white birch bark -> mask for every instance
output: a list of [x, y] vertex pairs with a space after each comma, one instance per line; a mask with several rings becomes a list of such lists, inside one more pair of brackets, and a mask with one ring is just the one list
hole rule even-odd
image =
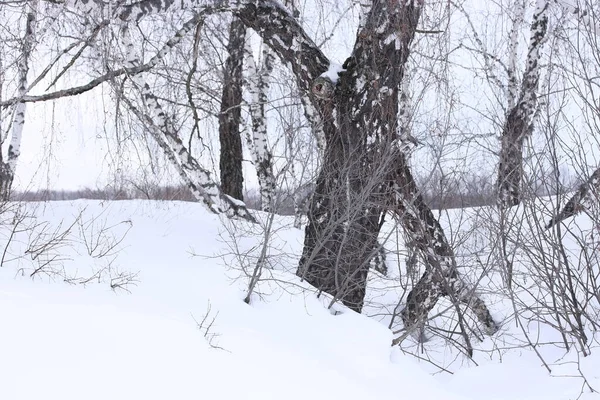
[[506, 94], [507, 100], [507, 107], [510, 111], [516, 104], [518, 93], [517, 60], [518, 62], [519, 33], [524, 23], [524, 16], [526, 8], [525, 0], [516, 0], [514, 4], [514, 12], [512, 16], [513, 21], [509, 35], [507, 72], [508, 78], [508, 82]]
[[523, 175], [523, 147], [524, 141], [531, 133], [533, 129], [533, 118], [537, 105], [537, 93], [539, 84], [541, 67], [540, 66], [541, 50], [546, 40], [548, 21], [549, 4], [548, 0], [536, 0], [536, 8], [534, 13], [530, 31], [530, 36], [525, 69], [520, 87], [520, 94], [513, 108], [508, 110], [502, 133], [499, 168], [497, 184], [498, 192], [498, 203], [501, 208], [506, 209], [519, 204], [522, 196], [521, 182]]
[[261, 205], [262, 210], [268, 212], [273, 210], [274, 195], [276, 183], [272, 163], [272, 155], [269, 148], [267, 140], [267, 130], [265, 110], [265, 105], [267, 101], [267, 93], [269, 86], [269, 79], [273, 68], [274, 56], [270, 49], [264, 46], [262, 53], [262, 65], [260, 69], [258, 68], [252, 52], [249, 39], [246, 43], [246, 61], [248, 77], [246, 79], [250, 96], [250, 101], [249, 106], [252, 123], [252, 134], [248, 133], [247, 140], [248, 144], [256, 170], [260, 187]]
[[419, 143], [417, 139], [412, 134], [411, 125], [413, 117], [413, 106], [411, 102], [410, 83], [409, 85], [410, 79], [409, 73], [407, 70], [400, 86], [399, 95], [398, 117], [399, 123], [399, 140], [398, 144], [401, 151], [409, 156]]
[[550, 220], [546, 226], [546, 230], [558, 224], [564, 220], [574, 216], [583, 211], [590, 211], [597, 207], [600, 202], [600, 167], [591, 175], [585, 183], [581, 184], [577, 191], [575, 193], [556, 215]]
[[[11, 139], [9, 145], [6, 164], [2, 165], [2, 171], [0, 171], [0, 194], [4, 199], [8, 199], [14, 178], [21, 149], [21, 145], [26, 113], [26, 103], [21, 101], [15, 104], [12, 124]], [[27, 77], [28, 75], [31, 52], [35, 41], [35, 32], [37, 21], [38, 2], [34, 1], [27, 5], [26, 26], [21, 45], [21, 55], [18, 61], [18, 84], [17, 97], [25, 96], [28, 88]]]

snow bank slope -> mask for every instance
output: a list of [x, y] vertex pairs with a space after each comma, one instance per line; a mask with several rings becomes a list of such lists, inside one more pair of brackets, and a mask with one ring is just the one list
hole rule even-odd
[[[69, 285], [42, 275], [32, 281], [28, 276], [41, 262], [27, 257], [15, 258], [35, 236], [29, 232], [15, 235], [0, 273], [0, 400], [75, 399], [282, 399], [480, 399], [484, 388], [476, 383], [519, 376], [514, 363], [464, 370], [448, 382], [428, 375], [415, 360], [389, 347], [393, 335], [378, 322], [339, 308], [342, 313], [332, 313], [311, 293], [306, 291], [292, 273], [304, 234], [285, 225], [292, 223], [284, 218], [276, 220], [273, 259], [278, 271], [268, 271], [275, 280], [259, 288], [250, 305], [244, 303], [247, 281], [231, 251], [231, 238], [244, 250], [260, 242], [260, 236], [240, 227], [233, 233], [230, 224], [206, 213], [200, 205], [189, 203], [79, 201], [26, 206], [38, 219], [56, 226], [63, 220], [63, 228], [76, 221], [63, 247], [58, 248], [66, 274], [85, 276], [110, 266], [112, 272], [139, 272], [137, 286], [129, 286], [130, 294], [123, 290], [112, 291], [108, 284]], [[524, 393], [522, 399], [564, 399], [578, 392], [578, 388], [555, 382], [528, 358], [521, 371], [530, 375], [540, 390], [524, 390], [497, 384], [492, 398], [516, 399], [515, 393]], [[103, 243], [115, 243], [127, 233], [107, 257], [94, 257], [93, 237], [100, 237]], [[285, 280], [291, 284], [278, 285], [276, 280]], [[8, 237], [3, 231], [4, 244]]]
[[[17, 267], [28, 269], [27, 259], [7, 263], [0, 271], [0, 399], [182, 399], [215, 398], [271, 399], [338, 398], [353, 399], [400, 398], [413, 391], [425, 399], [449, 398], [433, 379], [408, 360], [396, 365], [390, 361], [391, 334], [380, 324], [351, 313], [334, 316], [313, 296], [281, 295], [264, 303], [257, 299], [251, 307], [243, 302], [245, 281], [232, 279], [237, 273], [223, 265], [223, 259], [209, 257], [229, 251], [223, 240], [228, 237], [218, 218], [207, 214], [199, 205], [132, 202], [105, 204], [94, 202], [51, 203], [35, 211], [57, 224], [60, 220], [71, 221], [85, 208], [86, 221], [97, 215], [110, 226], [129, 219], [132, 226], [113, 264], [124, 270], [139, 271], [139, 284], [128, 293], [111, 291], [107, 284], [72, 285], [40, 279], [32, 281], [27, 277], [15, 276]], [[64, 249], [71, 259], [64, 262], [66, 268], [84, 273], [89, 261], [81, 242]], [[299, 244], [302, 232], [280, 231], [281, 235]], [[197, 326], [208, 312], [206, 326], [216, 317], [208, 333]]]

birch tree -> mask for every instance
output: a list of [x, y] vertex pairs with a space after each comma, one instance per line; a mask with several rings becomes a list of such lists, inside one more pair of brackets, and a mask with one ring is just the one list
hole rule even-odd
[[249, 40], [246, 44], [247, 84], [250, 95], [249, 107], [252, 127], [251, 132], [247, 136], [247, 142], [257, 174], [260, 194], [261, 210], [268, 212], [273, 211], [273, 206], [276, 184], [272, 161], [273, 157], [267, 142], [267, 123], [265, 109], [265, 105], [268, 101], [267, 94], [275, 57], [268, 47], [264, 46], [262, 52], [262, 62], [259, 69], [256, 61]]
[[[369, 264], [378, 248], [377, 238], [386, 214], [398, 221], [415, 244], [425, 262], [425, 273], [410, 293], [403, 318], [408, 330], [423, 323], [441, 296], [448, 296], [456, 304], [467, 304], [489, 334], [498, 329], [489, 311], [472, 286], [459, 274], [454, 254], [441, 227], [419, 191], [408, 164], [405, 142], [407, 138], [399, 125], [399, 94], [412, 44], [425, 0], [385, 0], [361, 1], [362, 18], [352, 53], [341, 67], [331, 62], [307, 34], [291, 11], [276, 1], [266, 0], [212, 1], [206, 0], [157, 2], [153, 0], [143, 0], [132, 4], [114, 5], [109, 11], [125, 24], [132, 24], [151, 14], [185, 8], [199, 14], [228, 11], [257, 33], [283, 64], [293, 72], [307, 119], [320, 143], [324, 158], [309, 211], [303, 252], [297, 272], [298, 276], [359, 313], [363, 305]], [[96, 78], [94, 85], [123, 74], [132, 77], [145, 102], [146, 113], [130, 102], [130, 107], [147, 126], [187, 183], [213, 212], [246, 216], [245, 209], [223, 194], [210, 178], [182, 146], [157, 98], [139, 76], [147, 64], [130, 52], [126, 67], [105, 78]], [[102, 14], [108, 11], [101, 3], [78, 0], [66, 0], [67, 5], [83, 11]], [[73, 95], [90, 86], [71, 90]], [[181, 30], [176, 37], [188, 33]], [[463, 332], [469, 331], [461, 324]]]
[[[245, 205], [229, 196], [214, 182], [209, 171], [202, 167], [190, 153], [177, 134], [169, 117], [160, 104], [157, 97], [153, 94], [150, 87], [139, 74], [131, 75], [144, 103], [145, 110], [138, 109], [131, 101], [124, 100], [140, 121], [147, 126], [151, 134], [176, 169], [195, 197], [206, 205], [208, 209], [217, 214], [224, 214], [230, 217], [238, 217], [254, 221], [254, 219], [246, 209]], [[136, 52], [127, 23], [122, 22], [122, 40], [126, 50], [126, 68], [133, 70], [141, 64], [140, 58]], [[202, 14], [196, 14], [178, 33], [176, 38], [180, 38], [202, 21]]]
[[18, 62], [18, 81], [17, 100], [14, 106], [12, 122], [11, 137], [8, 150], [6, 163], [2, 159], [2, 153], [0, 150], [0, 197], [4, 200], [8, 200], [15, 175], [17, 164], [21, 151], [21, 145], [24, 125], [26, 120], [26, 103], [19, 100], [26, 95], [28, 88], [28, 75], [30, 67], [30, 60], [31, 54], [35, 41], [36, 28], [38, 16], [38, 1], [25, 4], [26, 14], [26, 20], [24, 32], [21, 44], [21, 53]]
[[[508, 104], [513, 106], [508, 110], [502, 130], [500, 156], [497, 181], [498, 203], [501, 208], [509, 208], [520, 203], [522, 196], [521, 184], [523, 177], [523, 150], [525, 139], [533, 132], [533, 118], [537, 104], [537, 94], [541, 68], [540, 64], [541, 50], [544, 43], [548, 27], [549, 0], [537, 0], [530, 31], [531, 35], [527, 54], [525, 70], [523, 74], [519, 95], [515, 102], [515, 77], [514, 70], [510, 70], [508, 89]], [[510, 66], [514, 66], [516, 47], [514, 43], [515, 34], [511, 32], [511, 43]], [[516, 26], [513, 30], [518, 29], [521, 12], [518, 11], [515, 21]]]

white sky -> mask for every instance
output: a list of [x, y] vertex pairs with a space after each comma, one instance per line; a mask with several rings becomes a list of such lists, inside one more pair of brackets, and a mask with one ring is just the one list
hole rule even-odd
[[[53, 102], [28, 104], [21, 156], [17, 169], [16, 186], [20, 189], [30, 188], [75, 189], [86, 187], [101, 187], [114, 179], [118, 172], [135, 179], [141, 173], [137, 154], [133, 151], [127, 154], [125, 161], [118, 165], [110, 155], [116, 148], [115, 140], [106, 140], [115, 136], [111, 112], [105, 114], [103, 100], [108, 101], [109, 86], [102, 86], [86, 94]], [[447, 148], [448, 166], [464, 164], [461, 168], [470, 168], [476, 165], [477, 171], [487, 170], [492, 174], [497, 160], [481, 147], [482, 143], [492, 147], [497, 145], [498, 129], [480, 116], [479, 112], [491, 114], [497, 106], [493, 102], [490, 91], [466, 67], [478, 65], [478, 60], [465, 51], [455, 51], [451, 59], [455, 64], [450, 66], [448, 74], [453, 78], [457, 95], [463, 105], [453, 109], [452, 123], [459, 128], [451, 132], [469, 131], [482, 134], [496, 133], [496, 136], [479, 143], [464, 143]], [[304, 14], [306, 28], [318, 44], [329, 37], [324, 46], [324, 53], [335, 62], [342, 63], [351, 50], [355, 39], [356, 12], [348, 8], [346, 2], [327, 0], [312, 6], [301, 7]], [[466, 2], [466, 7], [491, 52], [503, 47], [503, 29], [507, 29], [501, 14], [493, 10], [488, 2]], [[417, 133], [430, 146], [416, 153], [415, 170], [430, 171], [431, 150], [457, 138], [437, 138], [428, 121], [426, 125], [416, 125]], [[459, 13], [455, 13], [452, 22], [450, 47], [457, 46], [466, 30], [465, 21]], [[448, 104], [439, 103], [433, 92], [418, 106], [422, 113], [434, 112]], [[161, 166], [162, 176], [158, 178], [163, 183], [175, 183], [179, 181], [176, 174]], [[248, 186], [256, 186], [255, 173], [249, 163], [245, 163], [245, 180]], [[62, 87], [86, 82], [88, 78], [71, 76], [61, 83]], [[205, 166], [215, 171], [219, 155], [215, 153], [211, 158], [206, 157], [202, 160]], [[521, 47], [523, 53], [528, 40], [528, 23], [523, 28]], [[567, 118], [578, 122], [580, 113], [578, 108], [570, 109]], [[33, 66], [32, 77], [44, 67], [41, 63]], [[428, 15], [421, 20], [424, 26], [430, 25], [432, 16]], [[205, 137], [216, 139], [216, 132], [205, 132]], [[592, 140], [588, 150], [595, 153], [597, 149]], [[349, 18], [349, 22], [336, 23], [341, 16]], [[419, 80], [415, 79], [413, 89], [418, 90]], [[272, 129], [275, 124], [270, 121], [271, 134], [279, 134]], [[592, 155], [588, 161], [592, 166], [596, 158]], [[429, 65], [419, 65], [418, 69], [426, 69]], [[333, 29], [333, 36], [328, 36]]]

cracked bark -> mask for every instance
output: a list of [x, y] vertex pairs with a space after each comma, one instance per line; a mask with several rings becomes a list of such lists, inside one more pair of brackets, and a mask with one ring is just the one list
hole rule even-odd
[[327, 126], [331, 129], [325, 131], [327, 142], [324, 164], [317, 181], [317, 186], [309, 212], [309, 223], [306, 229], [305, 246], [297, 274], [318, 288], [329, 293], [357, 312], [361, 311], [364, 300], [369, 263], [374, 255], [380, 226], [379, 221], [390, 193], [386, 188], [394, 168], [393, 146], [397, 137], [398, 89], [402, 79], [409, 46], [413, 39], [420, 12], [420, 5], [413, 1], [407, 3], [396, 1], [374, 1], [357, 39], [352, 55], [344, 64], [345, 71], [339, 77], [333, 98], [322, 100], [322, 108], [330, 120], [334, 119], [333, 109], [335, 108], [335, 123]]
[[334, 128], [326, 131], [328, 141], [324, 165], [317, 182], [317, 187], [309, 212], [309, 224], [306, 229], [305, 245], [297, 274], [321, 290], [329, 293], [355, 311], [361, 312], [364, 299], [369, 262], [373, 256], [380, 227], [380, 216], [387, 210], [392, 211], [424, 257], [427, 271], [409, 294], [403, 318], [406, 327], [410, 328], [422, 322], [441, 296], [449, 296], [468, 305], [490, 334], [496, 331], [497, 327], [484, 303], [459, 276], [453, 252], [438, 222], [422, 197], [410, 172], [402, 146], [398, 139], [399, 88], [404, 74], [404, 68], [420, 14], [420, 2], [394, 2], [374, 1], [357, 40], [353, 53], [344, 66], [346, 70], [339, 78], [333, 98], [322, 100], [322, 109], [326, 111], [335, 108], [336, 122], [327, 126]]

